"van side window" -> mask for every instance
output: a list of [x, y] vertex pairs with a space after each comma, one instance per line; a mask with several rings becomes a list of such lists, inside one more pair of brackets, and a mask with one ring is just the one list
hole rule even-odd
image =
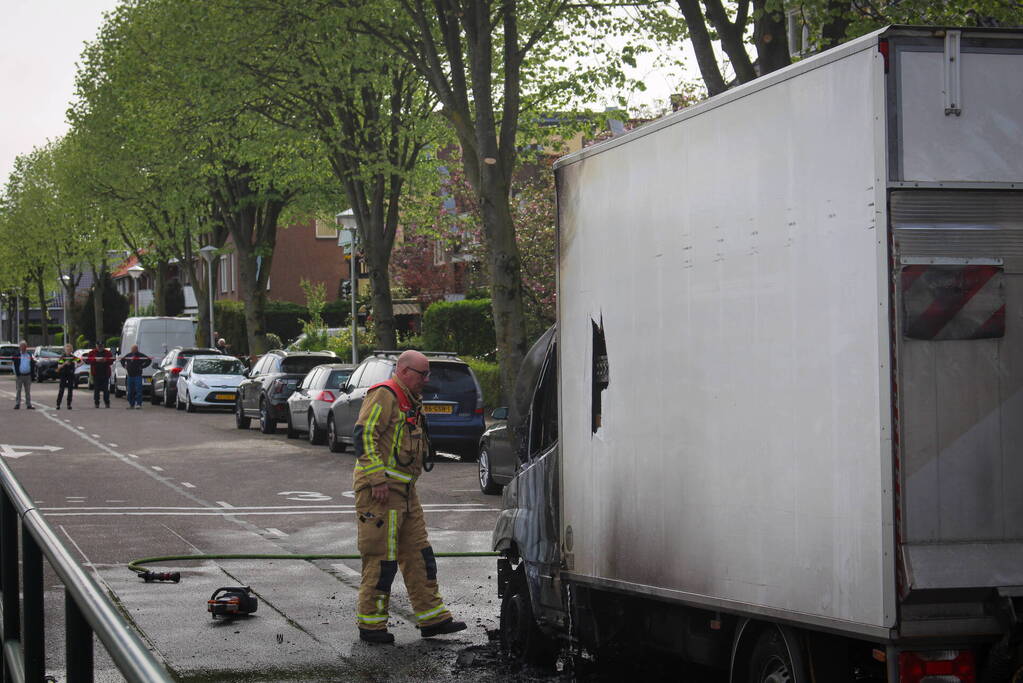
[[591, 319], [592, 329], [592, 364], [591, 425], [591, 433], [596, 433], [601, 426], [602, 416], [602, 393], [609, 385], [609, 370], [605, 337], [602, 322], [599, 324]]
[[557, 443], [558, 435], [558, 397], [557, 374], [557, 345], [552, 345], [548, 354], [541, 378], [534, 396], [531, 411], [529, 450], [530, 459], [538, 457], [547, 451]]

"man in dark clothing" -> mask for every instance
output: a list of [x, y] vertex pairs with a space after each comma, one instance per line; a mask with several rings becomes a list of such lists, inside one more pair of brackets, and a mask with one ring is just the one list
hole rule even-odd
[[126, 385], [128, 405], [128, 409], [141, 409], [142, 397], [143, 369], [149, 366], [152, 362], [151, 358], [139, 352], [137, 344], [133, 344], [129, 353], [120, 359], [120, 363], [127, 371]]
[[25, 391], [27, 409], [33, 410], [31, 399], [31, 384], [36, 368], [36, 361], [33, 356], [28, 350], [26, 341], [22, 340], [19, 344], [19, 351], [13, 358], [13, 370], [15, 375], [16, 389], [16, 402], [14, 409], [20, 409], [22, 391]]
[[59, 386], [56, 407], [59, 411], [65, 390], [67, 393], [67, 401], [66, 403], [68, 411], [72, 409], [72, 399], [77, 379], [75, 374], [75, 370], [79, 360], [72, 354], [73, 348], [71, 344], [65, 344], [64, 352], [57, 361]]
[[109, 387], [111, 368], [115, 360], [112, 354], [100, 342], [96, 342], [95, 346], [86, 359], [86, 363], [90, 366], [92, 375], [95, 407], [99, 407], [100, 395], [102, 392], [105, 408], [110, 408]]

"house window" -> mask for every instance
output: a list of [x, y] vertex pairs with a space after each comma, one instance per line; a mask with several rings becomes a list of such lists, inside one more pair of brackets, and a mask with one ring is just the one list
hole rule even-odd
[[318, 239], [326, 239], [337, 240], [338, 236], [338, 229], [328, 221], [317, 217], [315, 220], [315, 237]]
[[231, 291], [233, 292], [237, 291], [236, 279], [237, 267], [237, 253], [232, 253], [230, 259], [231, 257]]
[[220, 286], [220, 293], [227, 293], [228, 289], [229, 265], [228, 258], [221, 257], [218, 262], [218, 275]]

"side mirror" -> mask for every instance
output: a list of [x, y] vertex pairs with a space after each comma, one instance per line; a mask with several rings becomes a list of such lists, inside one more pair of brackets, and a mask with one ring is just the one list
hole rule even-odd
[[508, 420], [508, 412], [509, 412], [507, 407], [498, 407], [493, 410], [491, 414], [491, 418], [497, 420]]

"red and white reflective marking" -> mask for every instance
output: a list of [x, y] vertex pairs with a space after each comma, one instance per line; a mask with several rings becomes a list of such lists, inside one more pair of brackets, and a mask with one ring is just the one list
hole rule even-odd
[[999, 338], [1005, 335], [1005, 316], [1004, 269], [1001, 265], [953, 264], [914, 264], [903, 266], [901, 273], [901, 294], [904, 319], [903, 332], [907, 338], [922, 340], [965, 340]]

